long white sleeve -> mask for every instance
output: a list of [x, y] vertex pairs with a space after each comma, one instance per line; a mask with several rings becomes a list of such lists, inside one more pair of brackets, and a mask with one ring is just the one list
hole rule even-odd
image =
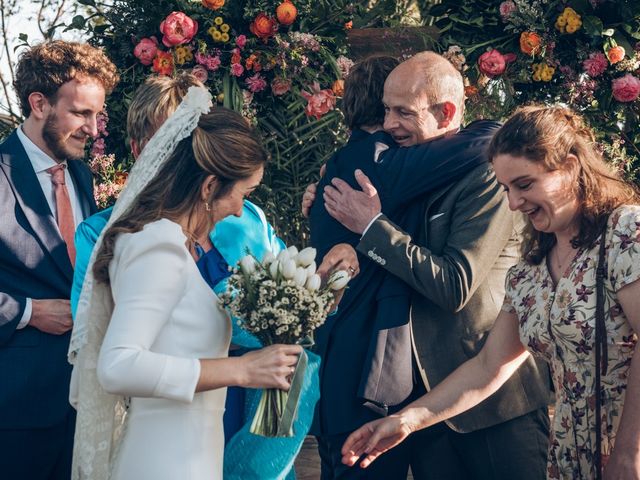
[[142, 231], [124, 235], [117, 240], [113, 260], [110, 267], [110, 274], [115, 307], [99, 356], [97, 371], [98, 379], [104, 389], [110, 393], [136, 397], [159, 397], [188, 402], [192, 402], [200, 371], [200, 364], [198, 358], [190, 358], [154, 351], [154, 346], [161, 332], [172, 319], [172, 312], [185, 293], [188, 282], [189, 266], [186, 262], [193, 262], [185, 246], [185, 238], [179, 225], [167, 220], [161, 220], [145, 226]]

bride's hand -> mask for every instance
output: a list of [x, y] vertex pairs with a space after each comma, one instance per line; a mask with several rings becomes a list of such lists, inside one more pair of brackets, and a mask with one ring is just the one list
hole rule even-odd
[[251, 351], [239, 357], [242, 367], [241, 386], [248, 388], [276, 388], [287, 391], [290, 387], [290, 379], [293, 372], [299, 356], [302, 351], [302, 347], [295, 345], [283, 345], [279, 344], [263, 348], [259, 350]]

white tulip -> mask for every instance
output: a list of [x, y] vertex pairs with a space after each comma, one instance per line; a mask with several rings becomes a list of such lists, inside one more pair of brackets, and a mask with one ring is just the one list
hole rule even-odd
[[294, 277], [296, 273], [296, 265], [294, 260], [290, 259], [288, 259], [283, 263], [282, 272], [284, 278], [289, 280], [294, 278]]
[[240, 265], [242, 272], [249, 275], [255, 272], [256, 268], [256, 263], [254, 258], [250, 255], [247, 255], [240, 260]]
[[306, 267], [307, 277], [308, 277], [316, 273], [316, 264], [317, 263], [313, 262], [308, 266]]
[[289, 246], [287, 249], [287, 250], [289, 254], [290, 258], [294, 258], [298, 253], [298, 249], [294, 246]]
[[280, 263], [277, 259], [270, 264], [269, 269], [270, 276], [274, 279], [276, 279], [278, 274], [278, 271], [281, 270]]
[[307, 279], [307, 272], [304, 268], [300, 267], [297, 267], [296, 270], [295, 274], [294, 279], [295, 284], [303, 288]]
[[336, 291], [345, 288], [349, 281], [350, 277], [347, 271], [341, 270], [331, 275], [329, 282], [329, 289]]
[[308, 290], [313, 291], [315, 291], [319, 289], [321, 284], [321, 279], [319, 275], [315, 274], [313, 275], [307, 279], [305, 286]]
[[298, 253], [295, 260], [298, 266], [306, 267], [310, 265], [315, 260], [316, 254], [316, 249], [311, 247], [307, 247]]
[[272, 252], [271, 251], [267, 251], [263, 257], [262, 262], [263, 265], [266, 266], [270, 265], [276, 258]]
[[276, 258], [279, 261], [283, 264], [290, 258], [289, 252], [285, 249], [279, 252]]

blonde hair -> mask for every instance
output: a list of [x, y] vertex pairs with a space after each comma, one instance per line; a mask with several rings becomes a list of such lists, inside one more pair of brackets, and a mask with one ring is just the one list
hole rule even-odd
[[[529, 161], [542, 163], [549, 171], [569, 169], [567, 157], [570, 153], [577, 158], [578, 174], [576, 193], [580, 205], [579, 220], [579, 231], [572, 241], [573, 247], [592, 247], [601, 234], [610, 213], [620, 205], [637, 203], [640, 199], [634, 186], [626, 182], [604, 160], [596, 147], [593, 132], [585, 124], [581, 116], [564, 107], [527, 106], [518, 109], [500, 129], [493, 138], [489, 147], [488, 156], [492, 161], [497, 155], [506, 154], [516, 157], [524, 157]], [[524, 258], [531, 264], [539, 264], [555, 244], [555, 234], [538, 231], [528, 222], [523, 249]]]
[[163, 76], [149, 76], [144, 83], [138, 87], [128, 108], [127, 121], [127, 135], [130, 140], [135, 140], [142, 148], [162, 124], [177, 108], [190, 86], [204, 86], [194, 75], [187, 73], [182, 73], [175, 77]]

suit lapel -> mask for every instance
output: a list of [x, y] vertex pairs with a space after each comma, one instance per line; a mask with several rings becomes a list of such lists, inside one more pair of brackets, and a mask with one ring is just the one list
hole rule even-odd
[[7, 173], [7, 179], [13, 190], [16, 200], [36, 235], [42, 243], [44, 250], [48, 252], [67, 279], [71, 281], [73, 277], [73, 271], [64, 242], [60, 234], [53, 215], [38, 181], [36, 174], [16, 133], [14, 131], [7, 140], [0, 147], [0, 160]]
[[67, 162], [71, 174], [75, 182], [78, 198], [80, 202], [84, 219], [98, 211], [97, 210], [93, 193], [93, 181], [87, 170], [79, 160], [71, 160]]

